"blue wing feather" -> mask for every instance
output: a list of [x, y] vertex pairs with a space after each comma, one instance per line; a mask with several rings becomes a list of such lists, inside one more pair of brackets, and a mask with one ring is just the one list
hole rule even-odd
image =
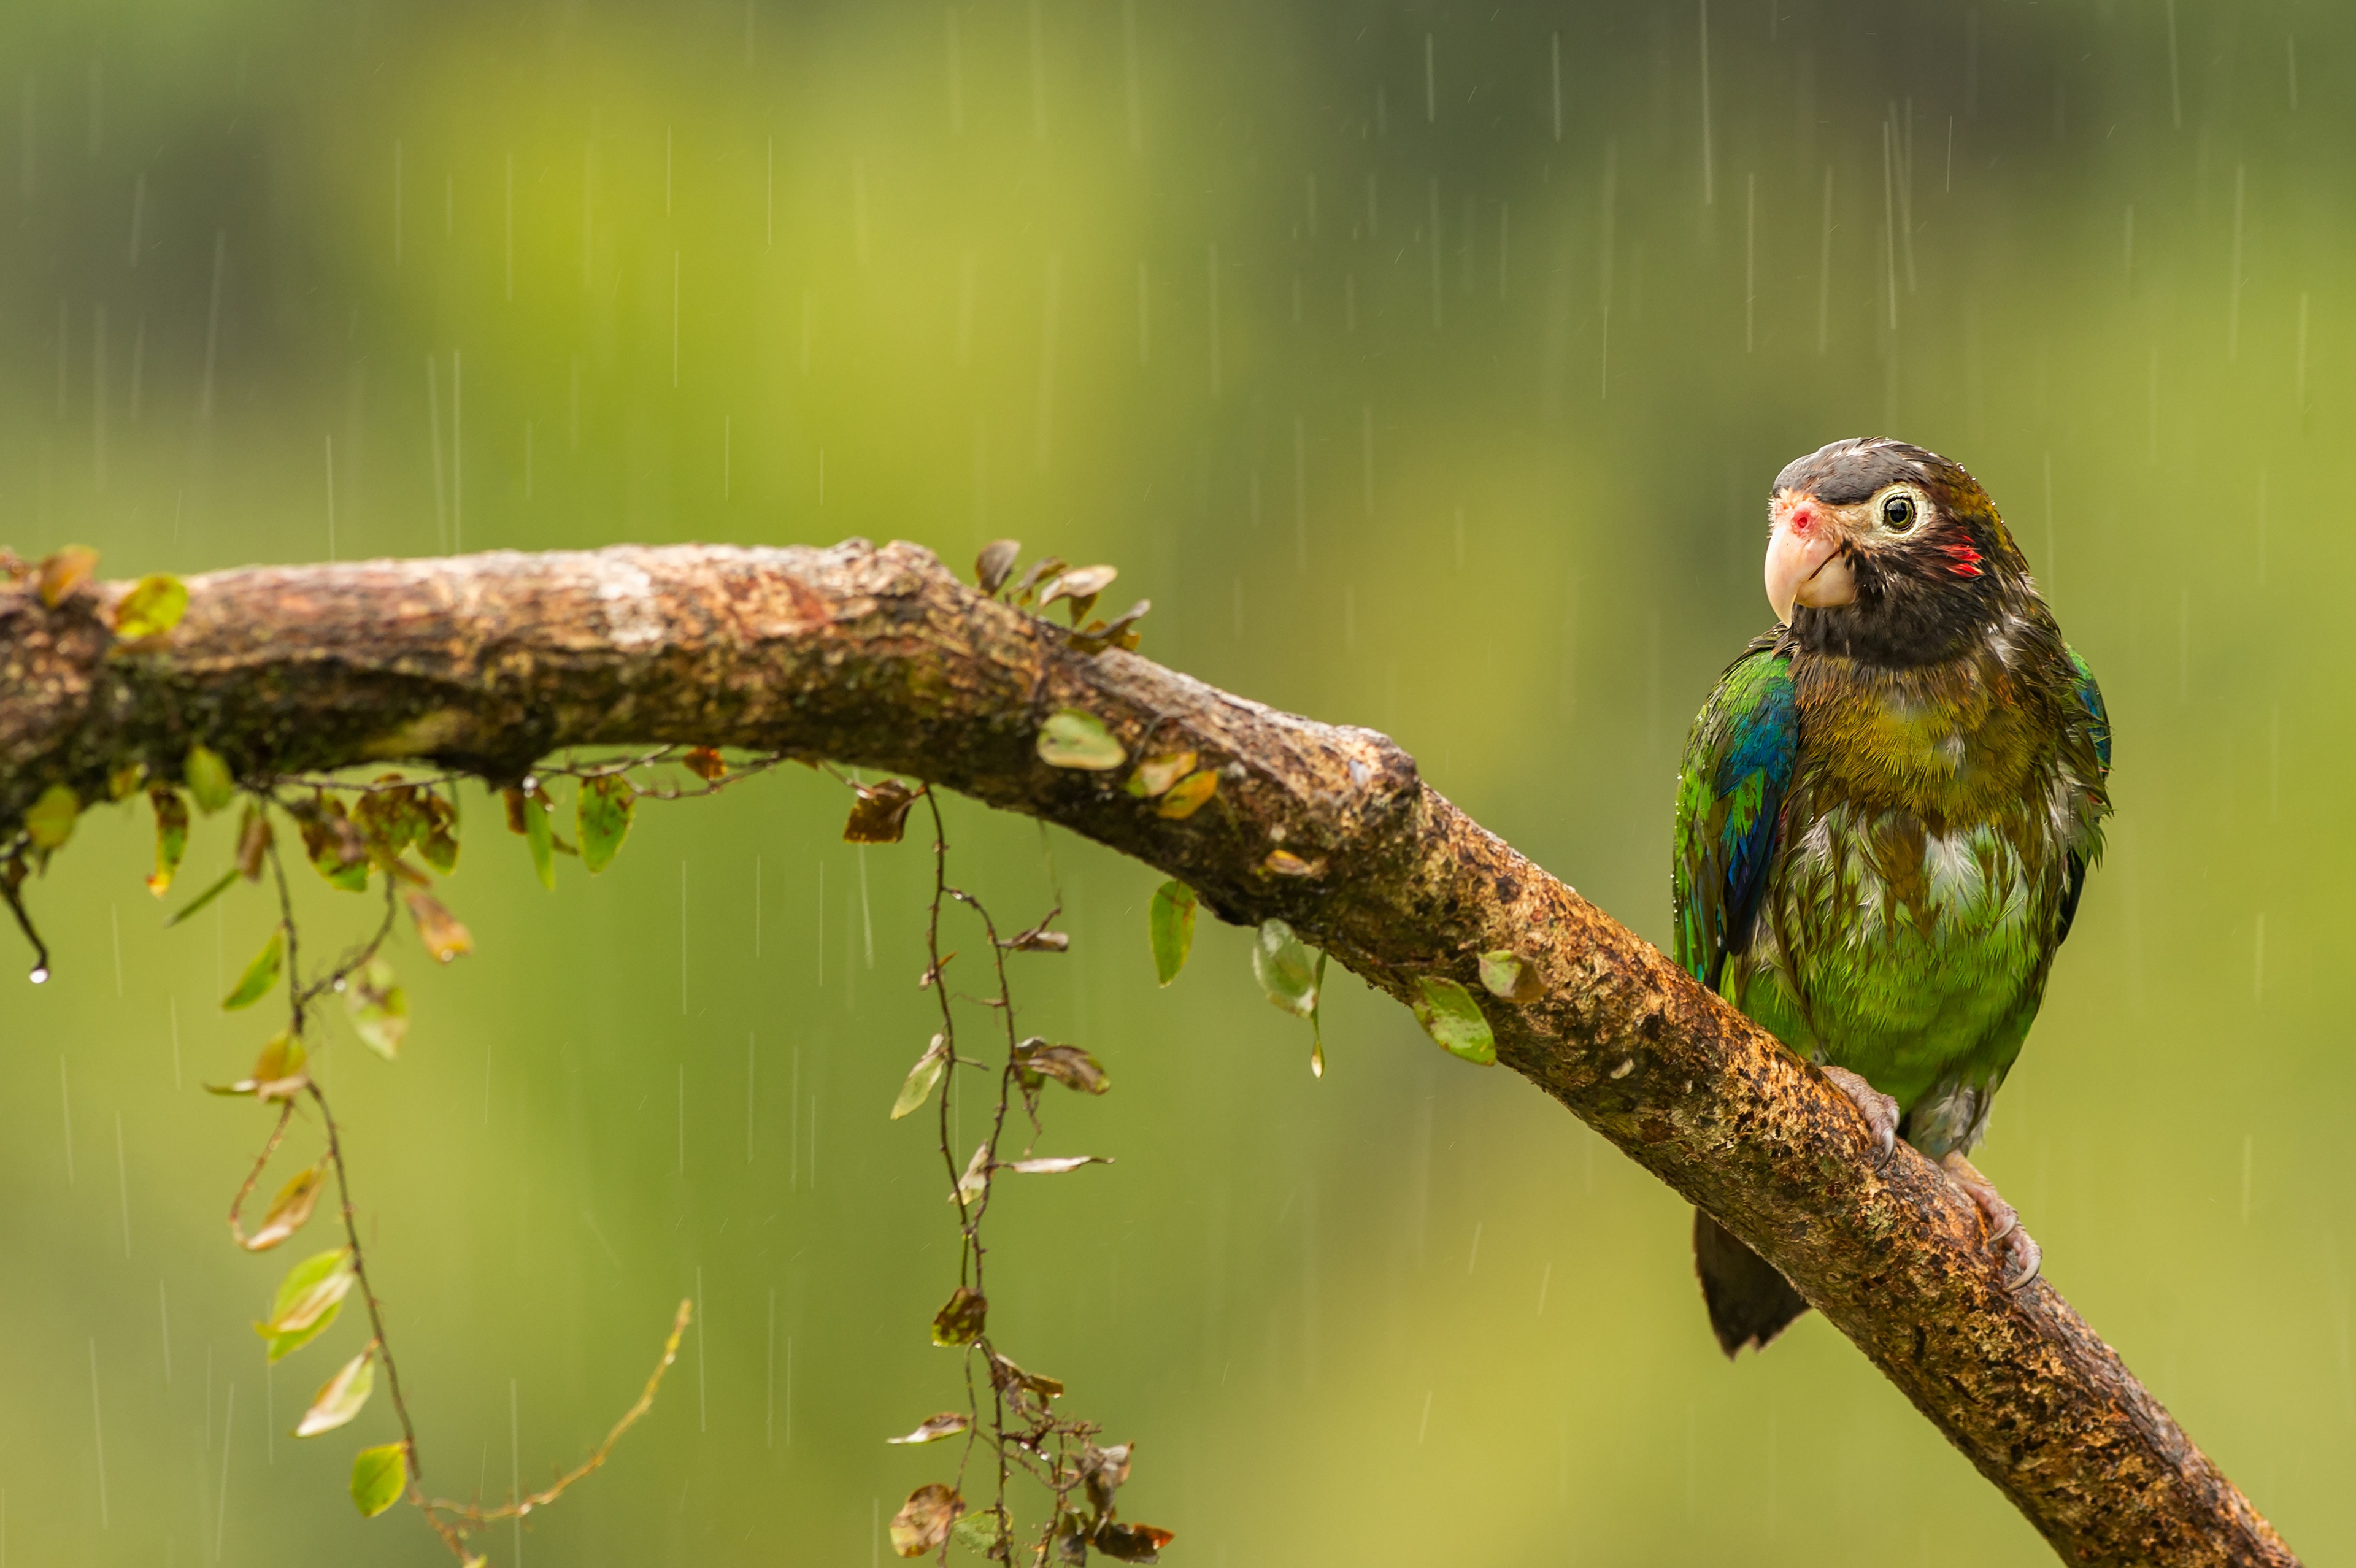
[[1775, 849], [1783, 803], [1798, 751], [1798, 725], [1788, 658], [1775, 654], [1772, 636], [1758, 639], [1724, 674], [1695, 721], [1680, 771], [1673, 872], [1676, 956], [1682, 967], [1715, 990], [1729, 955], [1747, 946]]

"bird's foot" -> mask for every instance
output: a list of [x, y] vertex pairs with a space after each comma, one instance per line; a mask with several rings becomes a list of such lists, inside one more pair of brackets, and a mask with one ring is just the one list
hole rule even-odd
[[1867, 1123], [1877, 1152], [1876, 1165], [1885, 1162], [1893, 1151], [1901, 1112], [1897, 1101], [1875, 1089], [1862, 1075], [1838, 1066], [1826, 1065], [1820, 1069], [1827, 1079], [1854, 1104]]
[[1959, 1152], [1950, 1152], [1939, 1161], [1942, 1169], [1973, 1201], [1982, 1216], [1987, 1244], [2000, 1250], [2006, 1261], [2002, 1283], [2007, 1291], [2019, 1291], [2035, 1279], [2041, 1266], [2041, 1249], [2020, 1225], [2017, 1212], [1997, 1192], [1994, 1185]]

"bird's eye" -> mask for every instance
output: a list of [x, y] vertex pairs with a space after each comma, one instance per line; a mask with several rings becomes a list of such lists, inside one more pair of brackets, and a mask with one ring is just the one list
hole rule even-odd
[[1890, 496], [1885, 500], [1881, 508], [1882, 521], [1890, 531], [1902, 532], [1912, 528], [1916, 519], [1916, 505], [1912, 497], [1902, 493]]

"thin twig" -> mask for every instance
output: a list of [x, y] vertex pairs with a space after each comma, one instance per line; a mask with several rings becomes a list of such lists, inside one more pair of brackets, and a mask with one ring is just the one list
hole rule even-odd
[[693, 1298], [680, 1300], [659, 1364], [649, 1376], [637, 1400], [623, 1413], [601, 1443], [585, 1459], [542, 1490], [510, 1499], [496, 1509], [485, 1509], [477, 1505], [437, 1499], [423, 1504], [433, 1514], [447, 1514], [462, 1521], [468, 1531], [524, 1516], [558, 1499], [570, 1487], [603, 1466], [622, 1435], [651, 1408], [664, 1376], [676, 1360], [680, 1340], [692, 1317]]
[[294, 1110], [294, 1101], [290, 1097], [283, 1104], [280, 1115], [264, 1146], [235, 1194], [228, 1214], [228, 1222], [241, 1248], [246, 1247], [246, 1239], [241, 1230], [241, 1218], [242, 1207], [254, 1189], [264, 1169], [283, 1141]]

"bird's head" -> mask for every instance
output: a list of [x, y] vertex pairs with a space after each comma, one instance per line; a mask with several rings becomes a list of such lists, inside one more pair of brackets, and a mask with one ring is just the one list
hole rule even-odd
[[1776, 479], [1770, 504], [1771, 532], [1764, 565], [1765, 591], [1778, 616], [1802, 643], [1881, 663], [1913, 664], [1939, 659], [2001, 615], [2009, 598], [2032, 592], [2025, 561], [1981, 485], [1963, 467], [1925, 449], [1883, 437], [1838, 441], [1789, 464]]

